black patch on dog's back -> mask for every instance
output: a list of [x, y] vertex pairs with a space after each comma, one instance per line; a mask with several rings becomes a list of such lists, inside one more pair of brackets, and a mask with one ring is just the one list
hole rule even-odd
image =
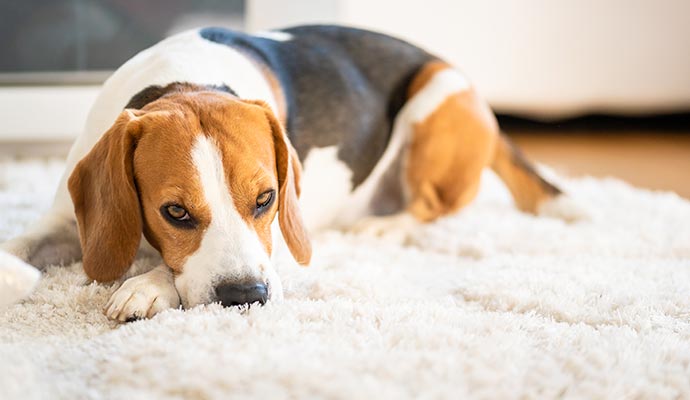
[[338, 146], [338, 157], [353, 171], [352, 182], [355, 187], [365, 180], [381, 157], [387, 146], [395, 117], [406, 101], [406, 90], [414, 76], [424, 64], [436, 58], [423, 50], [403, 41], [385, 35], [363, 30], [338, 26], [297, 26], [279, 31], [291, 35], [291, 39], [283, 41], [249, 35], [221, 28], [205, 28], [200, 31], [201, 38], [243, 50], [268, 66], [280, 82], [287, 104], [287, 132], [301, 159], [305, 159], [312, 147]]
[[137, 93], [132, 97], [124, 108], [135, 109], [141, 109], [151, 102], [155, 101], [168, 94], [176, 92], [191, 91], [213, 90], [225, 92], [233, 95], [239, 97], [236, 92], [226, 85], [200, 85], [184, 82], [173, 82], [164, 86], [155, 85], [148, 86]]

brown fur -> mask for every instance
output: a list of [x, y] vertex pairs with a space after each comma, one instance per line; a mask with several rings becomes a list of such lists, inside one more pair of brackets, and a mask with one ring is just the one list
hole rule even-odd
[[301, 167], [298, 156], [277, 119], [273, 115], [268, 105], [260, 101], [252, 102], [263, 108], [265, 115], [271, 127], [275, 149], [277, 175], [279, 183], [279, 223], [288, 247], [296, 261], [303, 265], [309, 265], [312, 251], [308, 235], [304, 226], [299, 208], [298, 197], [300, 193], [299, 180], [301, 176]]
[[[142, 232], [150, 243], [159, 251], [168, 266], [179, 273], [187, 257], [198, 249], [212, 218], [190, 155], [197, 135], [206, 134], [219, 148], [232, 197], [238, 212], [250, 227], [254, 229], [269, 255], [272, 249], [270, 226], [276, 212], [284, 236], [292, 253], [301, 264], [308, 264], [311, 254], [311, 246], [303, 226], [297, 203], [299, 188], [299, 162], [280, 125], [268, 107], [264, 103], [242, 101], [225, 93], [200, 90], [199, 92], [178, 92], [163, 96], [139, 111], [125, 111], [111, 128], [77, 166], [69, 180], [69, 188], [75, 205], [84, 255], [84, 269], [93, 280], [104, 281], [118, 279], [130, 266], [136, 254]], [[183, 205], [198, 223], [194, 229], [181, 229], [173, 226], [160, 214], [160, 207], [168, 202]], [[256, 199], [262, 192], [273, 188], [278, 198], [268, 210], [257, 217], [253, 216]]]
[[472, 201], [477, 193], [482, 170], [489, 164], [493, 153], [497, 135], [497, 127], [490, 113], [470, 90], [448, 97], [429, 117], [414, 126], [413, 135], [409, 150], [406, 173], [406, 181], [411, 200], [407, 209], [421, 221], [430, 221], [440, 216], [454, 212]]
[[491, 167], [496, 172], [506, 185], [510, 191], [514, 199], [517, 206], [520, 210], [534, 214], [538, 212], [539, 206], [542, 202], [562, 193], [560, 189], [546, 180], [538, 174], [516, 146], [512, 144], [508, 138], [501, 135], [496, 148], [496, 152]]
[[[147, 118], [142, 138], [139, 142], [133, 160], [141, 207], [144, 213], [144, 233], [147, 239], [161, 254], [167, 265], [175, 272], [180, 272], [187, 257], [199, 248], [206, 229], [211, 221], [211, 211], [206, 202], [190, 154], [197, 134], [201, 132], [199, 120], [195, 117], [195, 111], [179, 101], [186, 95], [176, 94], [152, 103], [144, 108]], [[189, 211], [198, 223], [196, 229], [180, 229], [172, 225], [161, 216], [160, 207], [169, 203], [179, 204]]]
[[[430, 115], [423, 121], [415, 124], [406, 163], [405, 180], [409, 197], [408, 211], [421, 221], [430, 221], [464, 207], [474, 199], [478, 191], [482, 172], [485, 167], [491, 166], [508, 186], [519, 209], [535, 213], [540, 202], [561, 192], [557, 188], [540, 177], [514, 147], [500, 133], [495, 117], [484, 101], [471, 88], [450, 96]], [[451, 67], [443, 62], [435, 61], [424, 67], [413, 80], [408, 91], [412, 97], [427, 84], [436, 73]]]
[[141, 134], [141, 126], [136, 116], [131, 111], [124, 111], [87, 156], [79, 162], [69, 180], [68, 185], [74, 204], [83, 256], [84, 270], [90, 278], [101, 281], [108, 281], [116, 279], [126, 272], [133, 261], [139, 246], [143, 223], [138, 198], [138, 194], [134, 183], [132, 160], [135, 145]]

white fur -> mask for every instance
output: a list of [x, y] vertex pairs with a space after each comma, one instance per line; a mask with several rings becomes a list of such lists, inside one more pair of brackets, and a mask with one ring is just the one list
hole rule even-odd
[[214, 143], [204, 135], [199, 135], [191, 154], [204, 194], [205, 200], [211, 211], [211, 222], [205, 232], [199, 249], [188, 257], [184, 264], [182, 273], [176, 277], [175, 282], [185, 307], [213, 301], [213, 290], [215, 285], [222, 281], [238, 281], [249, 280], [267, 283], [269, 287], [269, 296], [282, 297], [282, 286], [272, 267], [269, 255], [259, 239], [257, 234], [242, 218], [236, 208], [228, 186], [220, 152]]
[[293, 39], [292, 35], [288, 33], [280, 31], [260, 31], [252, 35], [276, 41], [284, 42], [289, 41]]
[[161, 265], [146, 273], [127, 279], [118, 290], [111, 295], [110, 299], [104, 308], [104, 313], [108, 318], [124, 322], [130, 319], [149, 318], [164, 310], [179, 307], [180, 299], [174, 285], [172, 272], [167, 266]]
[[337, 154], [338, 149], [335, 145], [322, 148], [312, 148], [303, 164], [303, 172], [301, 182], [300, 206], [305, 224], [309, 230], [313, 231], [333, 225], [342, 211], [343, 206], [350, 197], [352, 188], [351, 180], [352, 172], [345, 163], [338, 159]]
[[432, 113], [451, 95], [468, 90], [472, 87], [464, 75], [455, 69], [446, 69], [436, 73], [429, 82], [407, 102], [396, 120], [401, 119], [407, 122], [419, 122], [425, 119]]

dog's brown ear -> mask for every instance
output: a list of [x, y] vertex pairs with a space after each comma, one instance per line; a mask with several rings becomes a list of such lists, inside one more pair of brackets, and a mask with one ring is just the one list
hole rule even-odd
[[302, 265], [307, 266], [311, 259], [312, 251], [311, 242], [304, 225], [298, 201], [300, 190], [301, 164], [297, 155], [282, 127], [267, 104], [262, 101], [248, 101], [264, 108], [266, 115], [271, 126], [275, 150], [276, 166], [279, 184], [278, 199], [279, 203], [278, 216], [280, 228], [290, 251], [297, 262]]
[[142, 215], [133, 175], [133, 154], [142, 129], [137, 116], [141, 111], [125, 110], [85, 157], [76, 165], [68, 181], [68, 186], [73, 202], [77, 219], [82, 250], [84, 271], [90, 278], [100, 282], [107, 282], [120, 278], [130, 267], [137, 253], [143, 229]]

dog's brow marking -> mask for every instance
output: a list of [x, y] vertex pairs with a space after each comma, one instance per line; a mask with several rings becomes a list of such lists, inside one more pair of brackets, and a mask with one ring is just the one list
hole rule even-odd
[[[192, 156], [206, 201], [211, 211], [211, 220], [207, 234], [209, 241], [213, 235], [232, 235], [238, 239], [232, 241], [232, 247], [236, 247], [236, 251], [241, 251], [243, 246], [256, 235], [252, 228], [242, 218], [236, 208], [229, 187], [220, 151], [213, 141], [203, 134], [198, 137], [192, 151]], [[207, 241], [205, 236], [204, 241]]]
[[205, 200], [211, 212], [211, 221], [204, 234], [199, 249], [188, 257], [181, 273], [175, 280], [185, 307], [210, 301], [213, 286], [219, 279], [240, 281], [245, 278], [255, 280], [261, 273], [257, 266], [270, 261], [254, 229], [245, 222], [236, 209], [229, 187], [220, 151], [213, 141], [203, 134], [199, 134], [191, 152], [193, 162]]
[[228, 189], [221, 157], [216, 147], [210, 139], [203, 135], [200, 135], [192, 151], [192, 156], [206, 200], [211, 209], [212, 217], [211, 224], [218, 227], [225, 225], [221, 221], [226, 220], [229, 209], [234, 206], [232, 198]]

